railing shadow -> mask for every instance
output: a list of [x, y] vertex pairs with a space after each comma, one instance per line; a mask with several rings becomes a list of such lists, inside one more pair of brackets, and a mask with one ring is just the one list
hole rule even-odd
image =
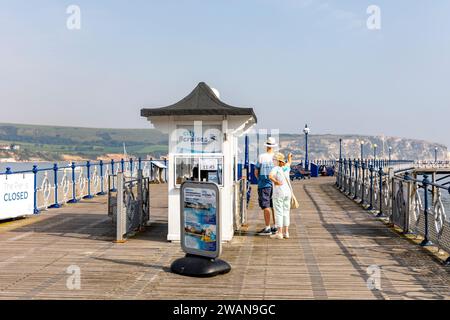
[[[360, 218], [348, 213], [348, 211], [358, 211], [364, 214], [368, 214], [361, 209], [359, 205], [355, 203], [350, 199], [338, 193], [333, 185], [324, 185], [319, 187], [326, 197], [346, 213], [352, 224], [347, 224], [341, 228], [335, 223], [329, 223], [317, 202], [304, 185], [304, 190], [311, 200], [317, 211], [322, 224], [332, 237], [343, 253], [364, 280], [369, 276], [338, 236], [352, 235], [358, 238], [370, 238], [380, 249], [387, 244], [384, 240], [388, 239], [392, 246], [392, 238], [397, 237], [396, 241], [401, 245], [406, 245], [405, 240], [409, 244], [406, 239], [403, 239], [381, 223], [377, 226], [373, 224], [373, 220], [368, 220], [366, 215]], [[422, 256], [432, 257], [432, 253], [417, 249], [417, 250], [403, 254], [396, 253], [396, 254], [383, 250], [382, 252], [389, 255], [392, 262], [408, 269], [409, 274], [415, 279], [416, 284], [427, 285], [428, 290], [417, 290], [404, 294], [400, 293], [395, 290], [383, 289], [383, 292], [395, 296], [399, 296], [407, 299], [411, 299], [410, 295], [422, 292], [427, 294], [426, 299], [443, 299], [447, 297], [439, 292], [435, 292], [428, 282], [424, 281], [424, 273], [418, 273], [415, 269], [422, 266], [426, 266], [430, 273], [443, 270], [441, 265], [431, 258], [433, 264], [429, 264], [430, 260], [424, 260]], [[365, 247], [366, 252], [373, 252], [376, 248]], [[388, 282], [388, 287], [390, 287], [388, 278], [383, 280]], [[370, 258], [370, 253], [366, 256]], [[382, 299], [382, 295], [378, 296]], [[421, 259], [424, 262], [420, 263]]]

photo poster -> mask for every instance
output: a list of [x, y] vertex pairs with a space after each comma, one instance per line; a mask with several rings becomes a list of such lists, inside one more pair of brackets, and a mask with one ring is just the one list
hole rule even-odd
[[34, 174], [30, 173], [31, 174], [18, 174], [0, 175], [0, 220], [13, 218], [22, 216], [31, 215], [34, 213]]
[[220, 249], [218, 208], [218, 199], [219, 195], [217, 185], [207, 182], [185, 182], [182, 187], [183, 196], [182, 199], [182, 244], [183, 250], [187, 253], [215, 258], [219, 255]]

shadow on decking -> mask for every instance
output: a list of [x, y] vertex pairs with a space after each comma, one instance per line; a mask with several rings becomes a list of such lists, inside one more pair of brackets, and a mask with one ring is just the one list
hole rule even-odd
[[118, 259], [114, 259], [98, 257], [93, 257], [93, 259], [100, 261], [106, 262], [110, 262], [123, 265], [140, 267], [145, 268], [150, 268], [158, 270], [161, 270], [165, 272], [171, 272], [170, 268], [166, 266], [162, 265], [150, 264], [142, 263], [134, 261], [130, 261]]
[[[348, 209], [354, 212], [368, 213], [350, 199], [344, 196], [338, 198], [336, 192], [338, 191], [331, 185], [323, 185], [319, 187], [323, 193], [346, 213], [352, 223], [341, 224], [331, 223], [327, 222], [326, 216], [307, 188], [303, 186], [305, 192], [311, 200], [318, 213], [321, 223], [333, 238], [345, 256], [357, 271], [362, 278], [368, 278], [368, 275], [361, 264], [355, 258], [339, 237], [342, 236], [355, 236], [357, 242], [358, 237], [371, 239], [378, 245], [374, 248], [366, 248], [367, 251], [382, 251], [389, 254], [391, 261], [399, 265], [408, 269], [409, 273], [413, 275], [417, 283], [425, 287], [429, 288], [429, 290], [418, 290], [410, 292], [406, 294], [401, 294], [393, 290], [383, 289], [384, 292], [406, 298], [413, 296], [419, 297], [421, 293], [432, 294], [431, 299], [444, 299], [446, 296], [437, 291], [432, 286], [430, 289], [430, 283], [423, 280], [423, 273], [415, 271], [414, 268], [425, 266], [432, 273], [442, 271], [442, 266], [437, 263], [434, 256], [430, 253], [424, 250], [419, 250], [412, 252], [408, 252], [407, 247], [410, 243], [381, 223], [379, 225], [373, 224], [374, 220], [367, 216], [362, 219], [349, 213]], [[384, 249], [387, 241], [391, 243], [394, 242], [406, 250], [402, 253], [388, 252]], [[382, 295], [378, 292], [374, 291], [375, 297], [383, 299]], [[426, 260], [419, 256], [421, 255], [434, 258]], [[431, 260], [434, 264], [429, 264]], [[383, 280], [389, 282], [387, 278]]]
[[[112, 219], [105, 214], [99, 214], [91, 213], [87, 214], [81, 213], [72, 213], [62, 212], [41, 220], [22, 226], [15, 228], [13, 232], [22, 233], [32, 232], [37, 233], [50, 234], [54, 236], [68, 238], [85, 238], [94, 239], [100, 241], [113, 241], [115, 238], [115, 233], [116, 229], [114, 224], [112, 223]], [[144, 231], [138, 233], [132, 238], [163, 242], [167, 242], [166, 238], [168, 225], [167, 222], [155, 221], [151, 221], [151, 225], [146, 227]]]

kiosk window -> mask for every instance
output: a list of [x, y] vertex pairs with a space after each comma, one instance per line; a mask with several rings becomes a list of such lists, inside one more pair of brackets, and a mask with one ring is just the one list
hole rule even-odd
[[187, 180], [192, 181], [208, 181], [217, 183], [219, 185], [223, 185], [223, 157], [201, 157], [191, 156], [189, 157], [183, 156], [181, 157], [175, 157], [175, 185], [180, 186], [183, 182]]

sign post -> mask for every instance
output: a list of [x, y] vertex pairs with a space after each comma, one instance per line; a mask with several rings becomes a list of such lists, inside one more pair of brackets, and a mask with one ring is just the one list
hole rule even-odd
[[172, 272], [183, 275], [201, 277], [209, 277], [227, 273], [231, 270], [231, 266], [226, 262], [218, 258], [221, 252], [220, 213], [220, 208], [219, 189], [216, 183], [210, 182], [202, 182], [186, 181], [181, 185], [180, 194], [181, 241], [181, 246], [186, 255], [185, 257], [175, 260], [171, 266]]

